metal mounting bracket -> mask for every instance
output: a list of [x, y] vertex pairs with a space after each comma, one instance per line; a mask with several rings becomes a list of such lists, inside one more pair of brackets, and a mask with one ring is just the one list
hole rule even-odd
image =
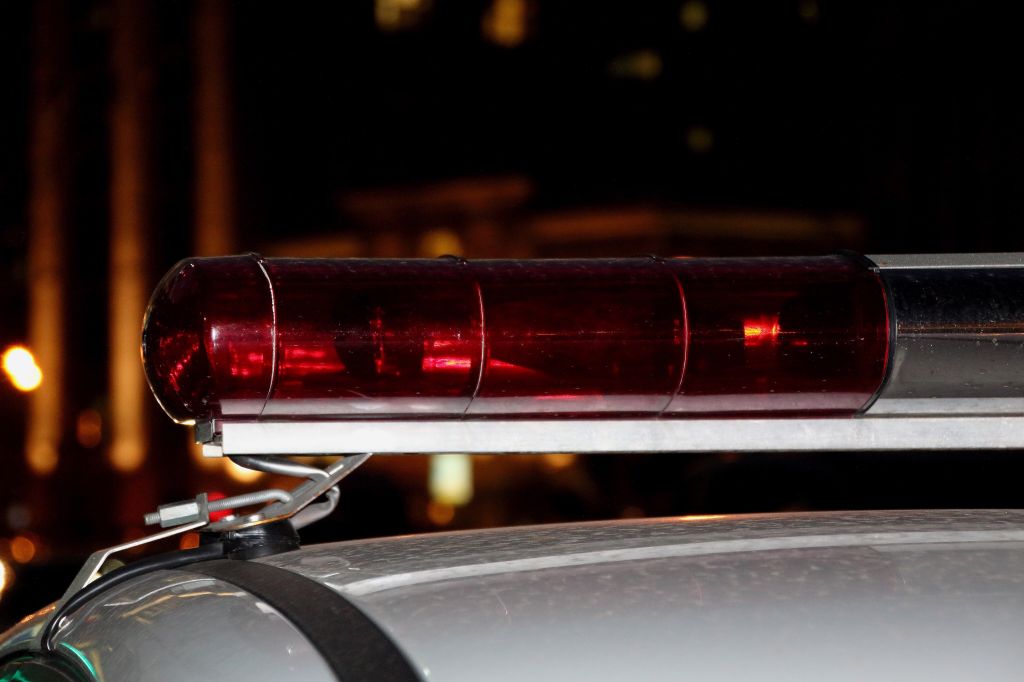
[[201, 528], [209, 520], [193, 520], [151, 535], [136, 539], [111, 547], [99, 550], [90, 555], [57, 604], [57, 609], [73, 595], [100, 577], [102, 569], [112, 555], [130, 549], [149, 543], [158, 541]]
[[[211, 501], [204, 492], [193, 499], [161, 505], [156, 512], [145, 515], [146, 525], [158, 525], [179, 532], [182, 525], [217, 532], [227, 532], [291, 517], [297, 530], [330, 514], [336, 506], [340, 495], [336, 484], [369, 458], [369, 453], [340, 457], [325, 468], [321, 469], [278, 457], [232, 457], [239, 466], [270, 473], [308, 479], [290, 491], [273, 488]], [[223, 519], [211, 522], [209, 513], [251, 506], [258, 504], [267, 504], [257, 512], [245, 514], [233, 514]], [[326, 496], [322, 503], [313, 503], [321, 496]], [[157, 533], [152, 539], [159, 539], [166, 536]]]

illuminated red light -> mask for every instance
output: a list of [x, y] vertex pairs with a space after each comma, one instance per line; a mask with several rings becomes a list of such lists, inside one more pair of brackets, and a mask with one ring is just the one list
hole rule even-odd
[[780, 331], [779, 323], [777, 317], [764, 316], [743, 321], [743, 328], [744, 342], [746, 346], [758, 346], [777, 342]]
[[425, 356], [423, 360], [423, 371], [427, 372], [434, 371], [461, 371], [468, 370], [472, 367], [472, 362], [469, 358], [451, 357], [431, 357]]
[[427, 372], [467, 371], [472, 369], [473, 359], [468, 356], [455, 354], [459, 349], [457, 344], [451, 341], [432, 339], [424, 342], [422, 366], [422, 371]]
[[854, 414], [865, 406], [881, 384], [889, 351], [885, 295], [875, 272], [846, 257], [790, 259], [637, 259], [468, 262], [450, 258], [434, 260], [298, 260], [233, 257], [184, 261], [168, 274], [155, 292], [146, 319], [142, 347], [151, 386], [166, 411], [181, 422], [214, 418], [271, 419], [366, 418], [461, 418], [536, 415], [668, 416], [762, 414]]

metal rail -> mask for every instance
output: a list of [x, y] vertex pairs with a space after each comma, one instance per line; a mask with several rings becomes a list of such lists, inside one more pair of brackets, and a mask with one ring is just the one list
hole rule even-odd
[[380, 454], [444, 453], [534, 453], [557, 452], [598, 453], [753, 451], [822, 451], [1004, 449], [1024, 448], [1024, 415], [989, 416], [974, 415], [953, 417], [935, 416], [894, 416], [857, 418], [642, 420], [579, 419], [573, 420], [389, 421], [267, 422], [222, 422], [204, 450], [210, 456], [352, 454], [370, 451]]

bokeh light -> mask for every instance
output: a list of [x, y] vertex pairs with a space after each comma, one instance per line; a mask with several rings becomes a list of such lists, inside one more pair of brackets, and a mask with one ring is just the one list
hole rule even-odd
[[43, 374], [30, 350], [22, 346], [11, 346], [4, 353], [2, 357], [2, 367], [14, 387], [22, 392], [29, 392], [38, 388], [42, 384]]
[[22, 564], [31, 562], [37, 553], [37, 547], [35, 542], [30, 538], [23, 535], [18, 535], [10, 541], [10, 549], [11, 557], [17, 562]]
[[100, 444], [103, 436], [102, 431], [103, 420], [101, 415], [97, 410], [91, 409], [87, 409], [80, 412], [77, 417], [76, 424], [76, 438], [80, 445], [86, 448], [94, 448]]
[[435, 502], [452, 506], [463, 506], [471, 500], [473, 495], [473, 462], [469, 455], [463, 454], [442, 454], [431, 456], [430, 461], [429, 478], [428, 483], [431, 499]]
[[12, 577], [12, 573], [10, 569], [3, 559], [0, 559], [0, 598], [2, 598], [3, 593], [10, 584]]
[[221, 461], [225, 472], [230, 479], [239, 483], [251, 483], [257, 481], [263, 476], [262, 472], [242, 467], [236, 464], [228, 458], [223, 458]]

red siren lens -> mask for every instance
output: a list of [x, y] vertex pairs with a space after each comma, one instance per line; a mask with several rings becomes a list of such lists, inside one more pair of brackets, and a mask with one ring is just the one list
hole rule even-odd
[[479, 389], [468, 412], [473, 415], [616, 413], [656, 414], [665, 408], [679, 381], [685, 346], [683, 308], [677, 283], [671, 273], [654, 260], [625, 259], [598, 261], [497, 261], [474, 264], [473, 271], [481, 292], [485, 319], [486, 359]]
[[262, 416], [282, 417], [427, 415], [440, 416], [462, 415], [471, 401], [481, 360], [481, 316], [477, 292], [463, 264], [453, 259], [410, 261], [337, 260], [305, 261], [268, 259], [266, 267], [274, 282], [277, 317], [278, 372], [273, 393]]
[[142, 344], [144, 363], [150, 385], [159, 402], [173, 419], [182, 423], [215, 416], [258, 414], [266, 401], [274, 374], [273, 321], [270, 284], [258, 262], [250, 256], [186, 260], [180, 263], [160, 282], [151, 300], [144, 324]]
[[151, 301], [142, 339], [148, 379], [163, 407], [178, 421], [230, 418], [307, 419], [365, 417], [401, 418], [422, 417], [444, 418], [552, 415], [668, 416], [762, 414], [852, 414], [863, 408], [881, 384], [889, 348], [885, 296], [876, 274], [853, 260], [837, 257], [801, 259], [701, 259], [662, 261], [655, 258], [533, 261], [387, 260], [301, 260], [236, 257], [186, 260], [164, 278]]
[[686, 295], [691, 330], [688, 362], [681, 389], [665, 413], [672, 415], [693, 414], [737, 415], [742, 414], [838, 414], [858, 412], [871, 400], [883, 381], [888, 351], [888, 328], [885, 295], [877, 274], [846, 257], [820, 257], [814, 258], [742, 259], [681, 259], [670, 261]]

